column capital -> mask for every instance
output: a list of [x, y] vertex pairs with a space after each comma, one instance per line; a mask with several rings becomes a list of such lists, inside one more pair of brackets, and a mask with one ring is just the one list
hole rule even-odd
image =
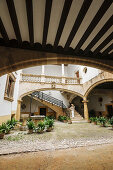
[[90, 101], [86, 100], [81, 101], [84, 103], [88, 103]]
[[20, 99], [16, 101], [18, 101], [18, 103], [20, 103], [24, 101]]

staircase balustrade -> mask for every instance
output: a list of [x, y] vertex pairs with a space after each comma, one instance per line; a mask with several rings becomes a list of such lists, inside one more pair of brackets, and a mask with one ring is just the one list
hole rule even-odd
[[46, 101], [50, 103], [58, 106], [64, 109], [65, 108], [67, 107], [63, 104], [63, 101], [55, 98], [49, 95], [39, 91], [38, 92], [34, 92], [30, 95], [33, 97], [37, 97], [38, 99]]

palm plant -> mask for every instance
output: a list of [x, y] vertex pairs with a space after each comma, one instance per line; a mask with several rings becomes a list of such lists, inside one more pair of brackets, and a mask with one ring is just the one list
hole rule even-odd
[[104, 117], [99, 117], [99, 119], [98, 119], [100, 123], [104, 128], [105, 126], [105, 125], [107, 121], [108, 120]]
[[35, 128], [38, 133], [43, 133], [43, 132], [45, 128], [45, 123], [42, 121], [40, 121], [37, 126], [36, 128]]
[[113, 129], [113, 115], [110, 120], [109, 118], [109, 123], [112, 127]]
[[5, 130], [3, 126], [1, 124], [0, 127], [0, 139], [3, 139], [4, 138]]
[[2, 127], [5, 131], [4, 130], [5, 134], [9, 134], [11, 129], [11, 126], [10, 125], [6, 123], [2, 123]]
[[93, 121], [95, 125], [97, 125], [98, 119], [97, 117], [93, 117]]
[[32, 120], [27, 122], [27, 126], [29, 130], [29, 133], [33, 133], [33, 129], [35, 128], [34, 122]]
[[49, 132], [52, 130], [54, 124], [54, 120], [52, 119], [46, 119], [48, 120], [44, 120], [46, 121], [44, 122], [47, 129], [46, 131]]

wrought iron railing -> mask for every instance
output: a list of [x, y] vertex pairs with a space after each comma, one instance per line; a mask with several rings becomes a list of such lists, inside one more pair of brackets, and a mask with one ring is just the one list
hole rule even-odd
[[46, 101], [50, 103], [58, 106], [64, 109], [65, 108], [67, 107], [63, 104], [63, 101], [55, 98], [51, 96], [40, 91], [36, 91], [38, 92], [34, 92], [30, 95], [33, 97], [37, 97], [38, 99]]

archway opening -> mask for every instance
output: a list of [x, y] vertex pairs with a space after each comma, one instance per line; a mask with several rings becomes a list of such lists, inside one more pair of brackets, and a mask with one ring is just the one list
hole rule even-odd
[[113, 116], [113, 82], [111, 81], [107, 82], [105, 82], [98, 85], [91, 90], [88, 96], [88, 101], [89, 117], [91, 117], [98, 116], [96, 117], [102, 116], [110, 118]]

